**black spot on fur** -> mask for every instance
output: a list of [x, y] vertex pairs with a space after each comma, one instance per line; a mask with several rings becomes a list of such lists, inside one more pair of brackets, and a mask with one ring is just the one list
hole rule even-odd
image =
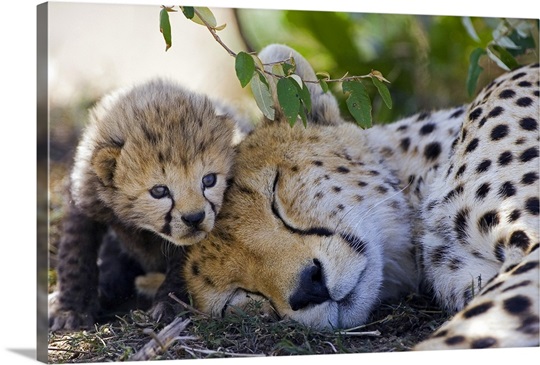
[[523, 87], [530, 87], [533, 85], [528, 81], [522, 81], [518, 83], [518, 86]]
[[406, 137], [407, 138], [403, 138], [400, 142], [400, 146], [403, 151], [406, 152], [408, 151], [410, 144], [410, 138]]
[[388, 192], [388, 188], [385, 187], [381, 185], [380, 185], [376, 187], [376, 190], [382, 194], [384, 194]]
[[530, 214], [535, 215], [539, 215], [539, 199], [538, 197], [535, 197], [527, 199], [525, 206], [525, 208]]
[[316, 161], [312, 161], [312, 164], [316, 166], [320, 166], [319, 167], [323, 165], [323, 162], [318, 160], [314, 160]]
[[419, 122], [424, 120], [428, 118], [429, 116], [430, 118], [431, 113], [429, 112], [423, 112], [419, 114], [416, 121]]
[[463, 191], [464, 190], [463, 185], [459, 185], [454, 189], [449, 192], [443, 199], [445, 202], [450, 200], [456, 196], [460, 195]]
[[332, 189], [335, 193], [340, 193], [342, 190], [342, 188], [338, 186], [333, 186]]
[[505, 288], [500, 292], [506, 292], [511, 291], [518, 288], [527, 286], [531, 285], [532, 282], [529, 280], [525, 280], [521, 282], [510, 286]]
[[499, 116], [505, 110], [502, 107], [498, 106], [489, 111], [488, 118], [493, 118]]
[[468, 235], [467, 232], [468, 224], [467, 219], [468, 221], [469, 209], [467, 208], [462, 208], [456, 215], [454, 218], [454, 229], [459, 240], [463, 241]]
[[467, 145], [466, 150], [467, 153], [474, 151], [478, 146], [479, 142], [479, 139], [477, 138], [475, 138]]
[[503, 306], [505, 310], [509, 313], [514, 315], [518, 315], [528, 311], [531, 305], [530, 299], [522, 295], [517, 295], [507, 299], [503, 301]]
[[505, 89], [499, 94], [499, 98], [504, 99], [508, 99], [514, 97], [516, 93], [511, 89]]
[[521, 326], [516, 329], [521, 332], [526, 334], [538, 336], [539, 332], [539, 325], [540, 319], [538, 316], [534, 315], [525, 315], [521, 322]]
[[499, 217], [498, 212], [493, 210], [493, 211], [486, 212], [483, 216], [479, 218], [478, 223], [478, 228], [482, 233], [486, 233], [492, 228], [499, 224]]
[[520, 217], [521, 215], [521, 211], [517, 209], [515, 209], [509, 214], [508, 219], [510, 223], [517, 221]]
[[476, 198], [480, 200], [484, 199], [489, 192], [490, 190], [490, 184], [488, 183], [483, 183], [477, 190], [475, 194]]
[[524, 151], [520, 156], [520, 160], [523, 162], [527, 162], [539, 156], [539, 152], [538, 147], [531, 147]]
[[521, 183], [524, 185], [530, 185], [536, 182], [539, 178], [538, 174], [535, 172], [531, 172], [524, 174], [521, 180]]
[[520, 72], [522, 73], [518, 73], [514, 75], [511, 79], [514, 80], [516, 80], [526, 75], [526, 73], [524, 72]]
[[397, 130], [400, 131], [406, 131], [408, 129], [408, 125], [402, 125], [398, 127]]
[[367, 186], [369, 184], [363, 181], [359, 181], [358, 184], [358, 186], [363, 187]]
[[509, 181], [508, 181], [504, 183], [503, 183], [500, 188], [498, 193], [501, 198], [505, 198], [513, 196], [516, 194], [516, 189], [513, 183]]
[[341, 166], [339, 166], [336, 170], [336, 172], [344, 174], [349, 173], [350, 171], [347, 167]]
[[526, 118], [521, 119], [519, 123], [522, 129], [529, 131], [534, 131], [538, 129], [538, 123], [536, 119], [530, 117], [526, 117]]
[[497, 345], [497, 341], [495, 338], [491, 337], [482, 337], [484, 338], [479, 338], [472, 341], [471, 346], [472, 349], [478, 349], [489, 348]]
[[455, 177], [457, 178], [462, 175], [465, 171], [467, 166], [468, 165], [464, 164], [457, 170]]
[[[538, 268], [539, 266], [539, 262], [537, 261], [531, 261], [533, 262], [528, 262], [515, 268], [515, 270], [513, 270], [512, 275], [519, 275]], [[511, 271], [511, 269], [509, 266], [508, 271]], [[513, 269], [517, 265], [514, 265]]]
[[423, 125], [420, 129], [420, 134], [421, 136], [429, 134], [434, 130], [436, 126], [432, 123], [430, 123]]
[[481, 107], [478, 107], [472, 111], [469, 115], [469, 119], [472, 121], [474, 121], [481, 115], [483, 111]]
[[445, 341], [445, 343], [450, 346], [455, 345], [457, 345], [465, 341], [465, 337], [460, 335], [456, 335], [448, 338]]
[[509, 132], [509, 128], [507, 125], [501, 124], [493, 128], [491, 132], [490, 136], [493, 141], [496, 141], [501, 139], [507, 136]]
[[437, 142], [432, 142], [425, 146], [424, 154], [425, 158], [432, 161], [436, 159], [440, 155], [441, 151], [441, 145]]
[[491, 165], [491, 160], [487, 160], [487, 159], [483, 161], [477, 166], [476, 171], [478, 173], [482, 173], [488, 170]]
[[460, 108], [450, 115], [450, 118], [456, 118], [460, 116], [464, 113], [464, 109], [462, 108]]
[[468, 309], [464, 312], [463, 313], [463, 317], [467, 319], [480, 315], [487, 312], [489, 309], [493, 307], [493, 303], [491, 302], [486, 302], [481, 304], [480, 304]]
[[511, 152], [510, 151], [506, 151], [502, 153], [501, 153], [498, 159], [498, 162], [500, 166], [505, 166], [511, 163], [513, 159], [513, 156]]
[[509, 245], [518, 247], [525, 251], [528, 247], [530, 243], [530, 239], [527, 234], [523, 231], [522, 230], [518, 230], [518, 231], [513, 232], [511, 236], [509, 241]]
[[496, 258], [499, 262], [504, 262], [505, 258], [504, 242], [500, 241], [495, 245], [494, 252], [494, 254]]
[[533, 101], [532, 100], [530, 97], [521, 97], [523, 98], [519, 98], [516, 102], [517, 105], [521, 107], [527, 107], [531, 105]]

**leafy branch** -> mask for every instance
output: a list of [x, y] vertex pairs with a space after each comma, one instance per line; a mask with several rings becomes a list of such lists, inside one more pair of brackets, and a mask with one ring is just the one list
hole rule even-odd
[[[226, 24], [218, 26], [215, 17], [209, 8], [180, 6], [182, 12], [186, 18], [206, 27], [218, 44], [227, 51], [229, 55], [235, 58], [235, 71], [240, 83], [243, 88], [251, 83], [251, 89], [258, 107], [268, 119], [274, 120], [275, 116], [274, 103], [270, 89], [269, 77], [276, 80], [276, 88], [278, 103], [290, 125], [293, 126], [299, 117], [303, 122], [304, 127], [307, 123], [307, 115], [311, 109], [311, 98], [306, 83], [319, 84], [324, 92], [329, 92], [328, 83], [341, 83], [343, 92], [347, 97], [346, 102], [348, 109], [358, 125], [363, 128], [368, 128], [372, 126], [371, 101], [362, 79], [371, 79], [387, 107], [392, 109], [392, 101], [390, 93], [385, 83], [389, 83], [379, 71], [373, 69], [368, 75], [358, 76], [351, 76], [345, 75], [339, 78], [331, 78], [327, 72], [320, 72], [316, 74], [318, 80], [304, 80], [295, 73], [296, 67], [294, 56], [281, 61], [264, 64], [256, 54], [242, 51], [234, 52], [224, 43], [217, 33], [225, 28]], [[169, 12], [177, 12], [173, 6], [162, 6], [160, 13], [160, 30], [163, 35], [166, 45], [166, 52], [172, 45], [171, 26], [169, 16]], [[271, 66], [271, 71], [266, 70], [265, 66]]]
[[[504, 70], [508, 71], [516, 68], [520, 65], [516, 57], [524, 55], [531, 50], [536, 49], [533, 33], [538, 32], [537, 21], [514, 19], [500, 19], [498, 23], [492, 28], [491, 37], [483, 47], [479, 46], [472, 51], [469, 58], [469, 67], [467, 81], [467, 90], [469, 95], [473, 95], [475, 91], [479, 77], [483, 70], [480, 64], [481, 57], [486, 56], [490, 58], [499, 67]], [[462, 22], [470, 37], [477, 42], [481, 44], [482, 40], [478, 35], [470, 17], [463, 17]]]

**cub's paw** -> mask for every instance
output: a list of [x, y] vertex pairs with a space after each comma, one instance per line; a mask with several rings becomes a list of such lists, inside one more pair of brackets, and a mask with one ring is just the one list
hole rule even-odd
[[179, 306], [165, 300], [166, 301], [161, 301], [155, 302], [151, 309], [149, 310], [149, 314], [153, 320], [160, 322], [167, 323], [171, 322], [175, 317], [181, 310]]
[[49, 315], [49, 327], [51, 331], [68, 331], [73, 330], [88, 329], [92, 327], [95, 321], [94, 317], [91, 313], [78, 312], [70, 310], [57, 310], [56, 312]]

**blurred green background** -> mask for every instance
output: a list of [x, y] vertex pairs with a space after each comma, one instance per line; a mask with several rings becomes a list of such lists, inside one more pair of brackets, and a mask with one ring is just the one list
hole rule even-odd
[[[316, 70], [329, 72], [332, 78], [339, 78], [347, 72], [351, 75], [364, 75], [375, 69], [381, 72], [391, 83], [389, 87], [393, 101], [393, 110], [387, 109], [371, 83], [366, 82], [372, 100], [374, 122], [390, 122], [419, 111], [447, 107], [469, 102], [473, 97], [468, 95], [466, 83], [468, 74], [470, 54], [478, 47], [485, 48], [494, 40], [501, 41], [502, 36], [513, 40], [520, 48], [510, 50], [520, 64], [538, 62], [538, 19], [504, 21], [498, 18], [466, 18], [454, 16], [440, 16], [348, 13], [335, 12], [237, 9], [236, 13], [240, 32], [249, 51], [258, 51], [268, 43], [286, 43], [304, 55]], [[484, 70], [481, 74], [476, 89], [480, 88], [504, 71], [487, 56], [482, 56], [479, 63]], [[496, 33], [510, 21], [516, 27], [505, 34]], [[337, 91], [336, 96], [342, 100], [344, 95]], [[342, 107], [344, 115], [349, 113]]]

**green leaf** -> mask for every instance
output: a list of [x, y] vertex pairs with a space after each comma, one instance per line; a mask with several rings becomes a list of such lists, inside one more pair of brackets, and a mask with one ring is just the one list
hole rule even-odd
[[377, 88], [379, 93], [388, 109], [392, 109], [392, 99], [389, 91], [386, 85], [382, 82], [376, 77], [371, 77], [373, 83], [376, 87]]
[[160, 12], [160, 31], [163, 35], [166, 44], [166, 48], [165, 51], [167, 51], [172, 45], [171, 25], [170, 24], [169, 16], [168, 12], [166, 8], [162, 8]]
[[301, 110], [305, 110], [305, 113], [309, 113], [311, 110], [311, 96], [308, 88], [304, 82], [302, 80], [302, 86], [297, 85], [299, 84], [294, 85], [297, 86], [298, 95], [300, 102], [303, 107], [304, 108], [300, 108]]
[[324, 80], [330, 79], [330, 75], [326, 72], [318, 72], [316, 75], [319, 81], [319, 84], [325, 94], [329, 90], [328, 83]]
[[300, 99], [298, 94], [298, 90], [296, 82], [290, 78], [280, 78], [277, 83], [277, 95], [280, 106], [284, 113], [291, 127], [295, 124], [297, 117], [299, 113], [301, 104]]
[[304, 82], [302, 87], [297, 86], [297, 90], [298, 89], [301, 106], [299, 110], [299, 114], [303, 122], [304, 127], [308, 126], [307, 125], [307, 115], [311, 110], [311, 96], [309, 90], [305, 84]]
[[462, 23], [467, 31], [467, 32], [472, 39], [477, 42], [480, 42], [480, 39], [475, 29], [471, 19], [470, 17], [462, 17]]
[[267, 119], [274, 120], [275, 116], [275, 111], [273, 105], [273, 101], [268, 82], [265, 77], [260, 71], [256, 71], [251, 81], [251, 88], [257, 105]]
[[180, 7], [184, 15], [187, 19], [191, 19], [193, 18], [195, 14], [194, 11], [194, 7], [190, 6], [182, 6]]
[[495, 44], [488, 46], [488, 48], [509, 70], [511, 70], [519, 66], [519, 65], [515, 58], [511, 55], [509, 51], [499, 45]]
[[365, 129], [371, 127], [372, 123], [371, 108], [371, 102], [366, 89], [362, 82], [358, 81], [346, 81], [342, 83], [343, 92], [347, 95], [346, 103], [349, 111], [359, 126]]
[[284, 72], [286, 76], [290, 75], [295, 72], [296, 68], [296, 66], [295, 61], [293, 57], [291, 57], [291, 63], [286, 63], [285, 61], [282, 65]]
[[469, 65], [467, 79], [466, 83], [468, 95], [471, 96], [475, 93], [476, 88], [479, 76], [484, 69], [479, 65], [479, 60], [481, 56], [486, 54], [486, 51], [482, 48], [477, 48], [470, 54], [469, 61]]
[[253, 73], [255, 72], [255, 62], [252, 56], [245, 52], [239, 52], [235, 59], [235, 68], [236, 74], [239, 80], [242, 87], [243, 88], [248, 84], [253, 77]]
[[191, 20], [198, 24], [206, 26], [205, 22], [211, 27], [213, 28], [217, 26], [217, 22], [215, 18], [215, 17], [210, 9], [206, 7], [195, 7], [194, 10], [195, 10], [195, 14], [193, 18]]

